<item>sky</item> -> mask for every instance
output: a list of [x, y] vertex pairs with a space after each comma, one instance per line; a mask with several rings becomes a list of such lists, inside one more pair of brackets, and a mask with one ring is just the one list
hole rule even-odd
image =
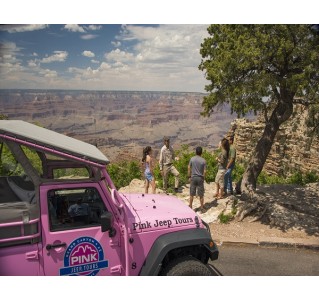
[[81, 24], [74, 24], [48, 25], [44, 24], [12, 25], [0, 25], [0, 88], [23, 88], [108, 90], [178, 91], [183, 92], [204, 92], [206, 81], [204, 73], [197, 68], [201, 62], [200, 45], [208, 35], [207, 30], [208, 25], [192, 24], [188, 25], [172, 24], [153, 25]]
[[170, 91], [193, 92], [205, 92], [205, 85], [209, 83], [205, 78], [204, 72], [197, 69], [201, 61], [200, 46], [207, 34], [208, 24], [231, 23], [317, 23], [317, 13], [312, 0], [304, 0], [301, 7], [298, 0], [290, 0], [288, 6], [275, 0], [261, 1], [245, 0], [216, 1], [210, 0], [184, 1], [164, 0], [160, 2], [145, 0], [100, 1], [96, 0], [85, 1], [79, 0], [75, 2], [62, 0], [49, 1], [23, 0], [12, 0], [2, 2], [0, 13], [1, 24], [0, 31], [0, 89], [65, 89], [110, 90]]

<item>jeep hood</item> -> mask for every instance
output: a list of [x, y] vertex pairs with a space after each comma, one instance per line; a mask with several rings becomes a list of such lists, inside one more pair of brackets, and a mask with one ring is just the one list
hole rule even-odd
[[143, 231], [149, 231], [160, 230], [178, 227], [186, 227], [194, 228], [203, 227], [202, 223], [198, 215], [184, 203], [176, 197], [163, 194], [127, 194], [125, 193], [120, 195], [127, 204], [127, 208], [131, 211], [128, 218], [129, 233], [135, 233]]

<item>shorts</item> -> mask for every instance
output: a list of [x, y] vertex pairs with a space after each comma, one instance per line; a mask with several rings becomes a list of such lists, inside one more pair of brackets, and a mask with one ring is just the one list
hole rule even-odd
[[149, 182], [153, 181], [154, 177], [153, 176], [150, 172], [145, 172], [144, 174], [147, 181], [149, 181]]
[[203, 197], [204, 195], [204, 178], [196, 176], [191, 178], [190, 187], [190, 196], [196, 196], [196, 190], [199, 197]]
[[215, 178], [215, 182], [216, 184], [220, 184], [223, 188], [224, 186], [224, 178], [226, 171], [225, 169], [219, 169]]

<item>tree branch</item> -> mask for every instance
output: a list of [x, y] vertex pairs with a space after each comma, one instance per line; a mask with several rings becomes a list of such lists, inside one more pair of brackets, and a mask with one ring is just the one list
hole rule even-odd
[[311, 101], [307, 99], [301, 98], [297, 97], [299, 98], [294, 98], [293, 100], [293, 104], [300, 104], [306, 107], [310, 106], [308, 105], [314, 105], [319, 103], [316, 101]]

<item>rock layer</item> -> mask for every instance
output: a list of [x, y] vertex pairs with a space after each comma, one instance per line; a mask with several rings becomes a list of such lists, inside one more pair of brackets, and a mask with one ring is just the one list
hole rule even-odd
[[[263, 169], [266, 173], [274, 175], [288, 176], [297, 171], [304, 173], [313, 172], [319, 176], [318, 166], [319, 156], [319, 138], [311, 135], [306, 125], [306, 120], [309, 112], [301, 106], [296, 106], [292, 117], [287, 122], [283, 124], [278, 132]], [[256, 121], [251, 121], [244, 119], [237, 119], [232, 122], [229, 134], [235, 134], [235, 144], [237, 151], [237, 160], [243, 163], [248, 161], [250, 156], [253, 152], [257, 142], [261, 136], [265, 125], [259, 117]]]

